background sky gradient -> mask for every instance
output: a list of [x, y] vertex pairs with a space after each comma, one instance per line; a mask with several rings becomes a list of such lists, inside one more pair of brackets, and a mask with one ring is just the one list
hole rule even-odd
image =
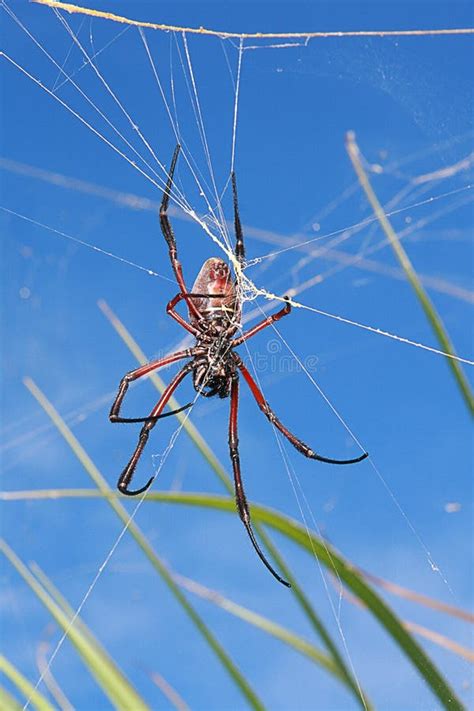
[[[472, 358], [472, 39], [464, 36], [330, 38], [271, 49], [272, 40], [244, 43], [234, 160], [249, 261], [260, 257], [246, 272], [256, 285], [279, 295], [296, 288], [300, 303], [437, 348], [437, 342], [378, 225], [359, 223], [372, 215], [344, 149], [344, 133], [354, 129], [382, 204], [399, 211], [391, 219], [462, 357]], [[135, 447], [138, 425], [111, 426], [107, 416], [119, 379], [137, 363], [96, 304], [105, 299], [151, 359], [178, 347], [186, 334], [164, 312], [176, 290], [156, 212], [162, 192], [62, 105], [60, 99], [139, 164], [139, 159], [42, 51], [46, 50], [117, 129], [164, 176], [132, 127], [52, 10], [25, 2], [7, 2], [1, 9], [5, 52], [25, 70], [2, 61], [2, 352], [2, 488], [7, 491], [91, 486], [84, 471], [22, 382], [30, 375], [64, 417], [112, 487]], [[449, 603], [468, 608], [472, 602], [472, 447], [467, 410], [443, 357], [301, 308], [277, 327], [339, 414], [342, 423], [275, 332], [268, 329], [239, 350], [256, 364], [263, 391], [285, 424], [323, 455], [344, 458], [359, 454], [350, 429], [374, 461], [340, 468], [306, 460], [276, 436], [243, 385], [240, 417], [241, 460], [248, 497], [315, 525], [342, 554], [365, 570]], [[238, 41], [188, 35], [189, 65], [181, 34], [148, 31], [145, 36], [167, 99], [164, 103], [138, 31], [108, 22], [64, 14], [65, 20], [97, 67], [163, 165], [168, 166], [176, 142], [167, 111], [177, 120], [183, 142], [208, 186], [211, 182], [192, 98], [192, 69], [215, 178], [226, 218], [233, 219], [229, 190]], [[93, 589], [81, 615], [155, 710], [170, 707], [148, 676], [158, 670], [195, 710], [242, 709], [245, 702], [135, 545], [125, 535]], [[238, 517], [198, 509], [143, 503], [135, 520], [174, 570], [204, 584], [308, 637], [312, 634], [292, 595], [269, 575], [253, 551]], [[243, 32], [444, 28], [472, 26], [472, 4], [457, 2], [369, 3], [271, 2], [195, 3], [91, 2], [87, 4], [142, 20]], [[24, 561], [36, 561], [76, 608], [122, 529], [101, 500], [3, 502], [2, 534]], [[341, 605], [341, 630], [359, 681], [377, 707], [386, 711], [435, 708], [437, 702], [398, 649], [369, 615], [339, 596], [330, 577], [322, 578], [316, 561], [281, 538], [273, 537], [342, 650], [344, 644], [330, 605]], [[282, 645], [204, 601], [191, 599], [271, 711], [352, 709], [354, 700], [325, 673]], [[2, 640], [8, 657], [32, 681], [38, 678], [35, 655], [41, 639], [55, 644], [60, 636], [43, 608], [9, 565], [2, 562]], [[177, 489], [223, 493], [219, 483], [186, 435], [181, 432], [153, 484], [155, 490]], [[110, 705], [66, 641], [51, 668], [76, 709], [106, 709]], [[186, 278], [191, 285], [203, 261], [220, 250], [196, 223], [180, 213], [173, 219]], [[190, 417], [228, 470], [227, 400], [200, 400]], [[465, 623], [387, 596], [398, 614], [469, 646], [470, 630]], [[425, 640], [421, 643], [467, 705], [472, 697], [472, 671], [467, 662]], [[178, 423], [170, 417], [155, 428], [135, 478], [140, 486], [158, 466]], [[131, 416], [145, 416], [157, 400], [156, 390], [146, 380], [132, 389], [124, 409]], [[179, 160], [177, 185], [198, 215], [208, 211], [184, 159]], [[257, 313], [268, 305], [263, 298], [245, 304], [244, 314]], [[177, 394], [183, 404], [194, 397], [190, 381]], [[66, 235], [123, 258], [125, 262], [83, 245]], [[418, 177], [451, 167], [434, 180]], [[297, 500], [287, 472], [297, 475]], [[4, 10], [7, 3], [23, 28]], [[281, 252], [291, 239], [298, 247]], [[427, 551], [441, 572], [432, 570]]]

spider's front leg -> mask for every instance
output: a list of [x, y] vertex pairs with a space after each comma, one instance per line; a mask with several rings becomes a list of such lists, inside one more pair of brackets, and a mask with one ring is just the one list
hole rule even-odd
[[245, 257], [245, 249], [244, 240], [240, 217], [239, 211], [236, 178], [235, 173], [232, 171], [231, 177], [233, 197], [234, 215], [234, 230], [236, 238], [235, 255], [241, 266], [243, 265]]
[[238, 448], [238, 428], [237, 424], [239, 395], [239, 378], [237, 372], [233, 372], [231, 384], [231, 400], [229, 424], [229, 446], [234, 476], [235, 491], [237, 507], [240, 517], [246, 529], [255, 550], [264, 564], [271, 573], [279, 582], [288, 587], [292, 586], [280, 576], [273, 568], [268, 561], [260, 548], [251, 525], [251, 521], [250, 514], [245, 494], [241, 475], [239, 449]]
[[167, 213], [169, 204], [170, 195], [173, 184], [174, 173], [181, 146], [178, 144], [175, 149], [170, 166], [168, 178], [160, 208], [160, 224], [162, 233], [168, 245], [170, 261], [181, 293], [186, 301], [190, 314], [199, 321], [201, 314], [191, 299], [187, 297], [187, 290], [182, 271], [182, 267], [178, 258], [177, 245], [173, 230]]
[[284, 298], [286, 302], [284, 307], [277, 312], [267, 317], [250, 329], [242, 334], [241, 336], [234, 339], [231, 344], [231, 348], [235, 348], [262, 330], [271, 325], [290, 313], [292, 308], [289, 299], [286, 295]]
[[118, 489], [124, 494], [130, 496], [135, 496], [145, 492], [148, 489], [155, 477], [151, 476], [146, 485], [136, 490], [129, 490], [128, 487], [134, 474], [135, 469], [148, 440], [149, 434], [160, 417], [163, 409], [180, 383], [184, 378], [194, 367], [194, 363], [190, 362], [183, 367], [173, 378], [164, 391], [158, 402], [153, 409], [149, 417], [145, 419], [145, 423], [140, 432], [138, 443], [134, 452], [118, 481]]
[[[195, 349], [187, 349], [147, 364], [127, 373], [122, 379], [120, 383], [117, 395], [113, 403], [109, 414], [109, 418], [112, 423], [122, 423], [145, 422], [150, 418], [124, 418], [120, 416], [120, 409], [130, 383], [160, 368], [187, 357], [192, 357], [201, 353]], [[165, 417], [180, 411], [189, 407], [189, 404], [178, 410], [163, 414], [161, 417]]]

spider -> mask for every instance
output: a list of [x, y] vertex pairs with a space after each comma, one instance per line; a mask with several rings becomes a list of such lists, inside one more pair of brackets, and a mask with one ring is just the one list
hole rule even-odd
[[[167, 214], [174, 173], [180, 149], [178, 144], [172, 158], [169, 174], [160, 209], [160, 227], [169, 249], [170, 260], [180, 291], [167, 305], [167, 313], [195, 338], [195, 345], [149, 363], [129, 372], [122, 378], [108, 418], [114, 423], [143, 423], [136, 448], [118, 481], [118, 488], [123, 495], [134, 496], [144, 493], [152, 483], [154, 476], [141, 488], [134, 490], [128, 488], [152, 429], [160, 418], [174, 414], [180, 410], [162, 413], [173, 393], [187, 374], [192, 373], [194, 387], [199, 396], [226, 398], [230, 396], [229, 445], [234, 479], [237, 510], [258, 556], [274, 577], [285, 586], [291, 587], [272, 567], [259, 546], [253, 530], [241, 474], [238, 441], [239, 380], [242, 375], [261, 411], [301, 454], [311, 459], [332, 464], [350, 464], [360, 462], [369, 455], [365, 452], [357, 458], [342, 460], [328, 458], [317, 453], [286, 428], [277, 417], [266, 400], [257, 384], [235, 349], [250, 338], [290, 313], [291, 305], [287, 297], [285, 306], [240, 335], [235, 336], [240, 325], [241, 305], [236, 278], [232, 278], [229, 266], [220, 258], [211, 258], [205, 261], [195, 281], [191, 293], [187, 289], [178, 257], [176, 240]], [[130, 383], [160, 368], [186, 358], [190, 359], [172, 379], [147, 418], [125, 418], [120, 416], [120, 409]], [[233, 198], [236, 260], [243, 268], [245, 256], [244, 239], [239, 213], [235, 172], [231, 173]], [[182, 301], [186, 303], [190, 321], [185, 320], [174, 308]]]

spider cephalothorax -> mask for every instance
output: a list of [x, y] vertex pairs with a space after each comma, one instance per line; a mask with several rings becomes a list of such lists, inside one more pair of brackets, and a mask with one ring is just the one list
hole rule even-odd
[[[178, 144], [174, 153], [160, 211], [161, 228], [169, 249], [170, 260], [180, 291], [168, 304], [166, 312], [195, 337], [195, 343], [193, 347], [152, 362], [126, 374], [121, 380], [118, 392], [110, 412], [111, 422], [143, 422], [136, 449], [118, 481], [118, 488], [124, 494], [132, 496], [145, 492], [151, 484], [154, 477], [136, 491], [128, 488], [151, 431], [159, 419], [179, 411], [162, 413], [175, 390], [188, 373], [192, 373], [194, 387], [197, 393], [206, 397], [218, 396], [223, 399], [230, 396], [229, 445], [233, 471], [238, 512], [259, 557], [278, 581], [289, 586], [270, 565], [260, 548], [253, 531], [241, 476], [237, 429], [239, 393], [239, 373], [243, 376], [259, 407], [269, 420], [303, 456], [319, 461], [334, 464], [353, 464], [368, 457], [366, 452], [353, 459], [339, 460], [328, 458], [318, 454], [289, 431], [280, 421], [270, 407], [252, 376], [234, 349], [257, 333], [290, 313], [291, 307], [288, 299], [282, 309], [266, 318], [239, 336], [234, 336], [240, 328], [241, 304], [237, 280], [231, 276], [230, 268], [221, 258], [212, 257], [204, 263], [196, 279], [191, 292], [187, 290], [178, 258], [176, 241], [167, 213], [174, 172], [180, 149]], [[172, 379], [148, 417], [142, 418], [124, 418], [120, 416], [120, 408], [130, 382], [164, 366], [186, 358], [190, 359]], [[245, 253], [243, 235], [239, 214], [235, 174], [231, 173], [236, 241], [235, 260], [243, 268]], [[174, 308], [183, 300], [188, 307], [189, 321], [185, 320]]]

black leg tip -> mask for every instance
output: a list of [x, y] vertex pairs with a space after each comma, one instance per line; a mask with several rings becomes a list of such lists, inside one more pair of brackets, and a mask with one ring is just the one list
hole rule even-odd
[[120, 482], [118, 483], [117, 487], [122, 494], [131, 497], [139, 495], [145, 492], [151, 485], [155, 477], [153, 475], [146, 484], [146, 485], [136, 490], [129, 490], [126, 483]]
[[370, 455], [366, 452], [358, 457], [350, 459], [345, 460], [341, 460], [324, 457], [314, 452], [310, 457], [312, 459], [326, 463], [338, 465], [349, 465], [359, 463], [365, 459]]

